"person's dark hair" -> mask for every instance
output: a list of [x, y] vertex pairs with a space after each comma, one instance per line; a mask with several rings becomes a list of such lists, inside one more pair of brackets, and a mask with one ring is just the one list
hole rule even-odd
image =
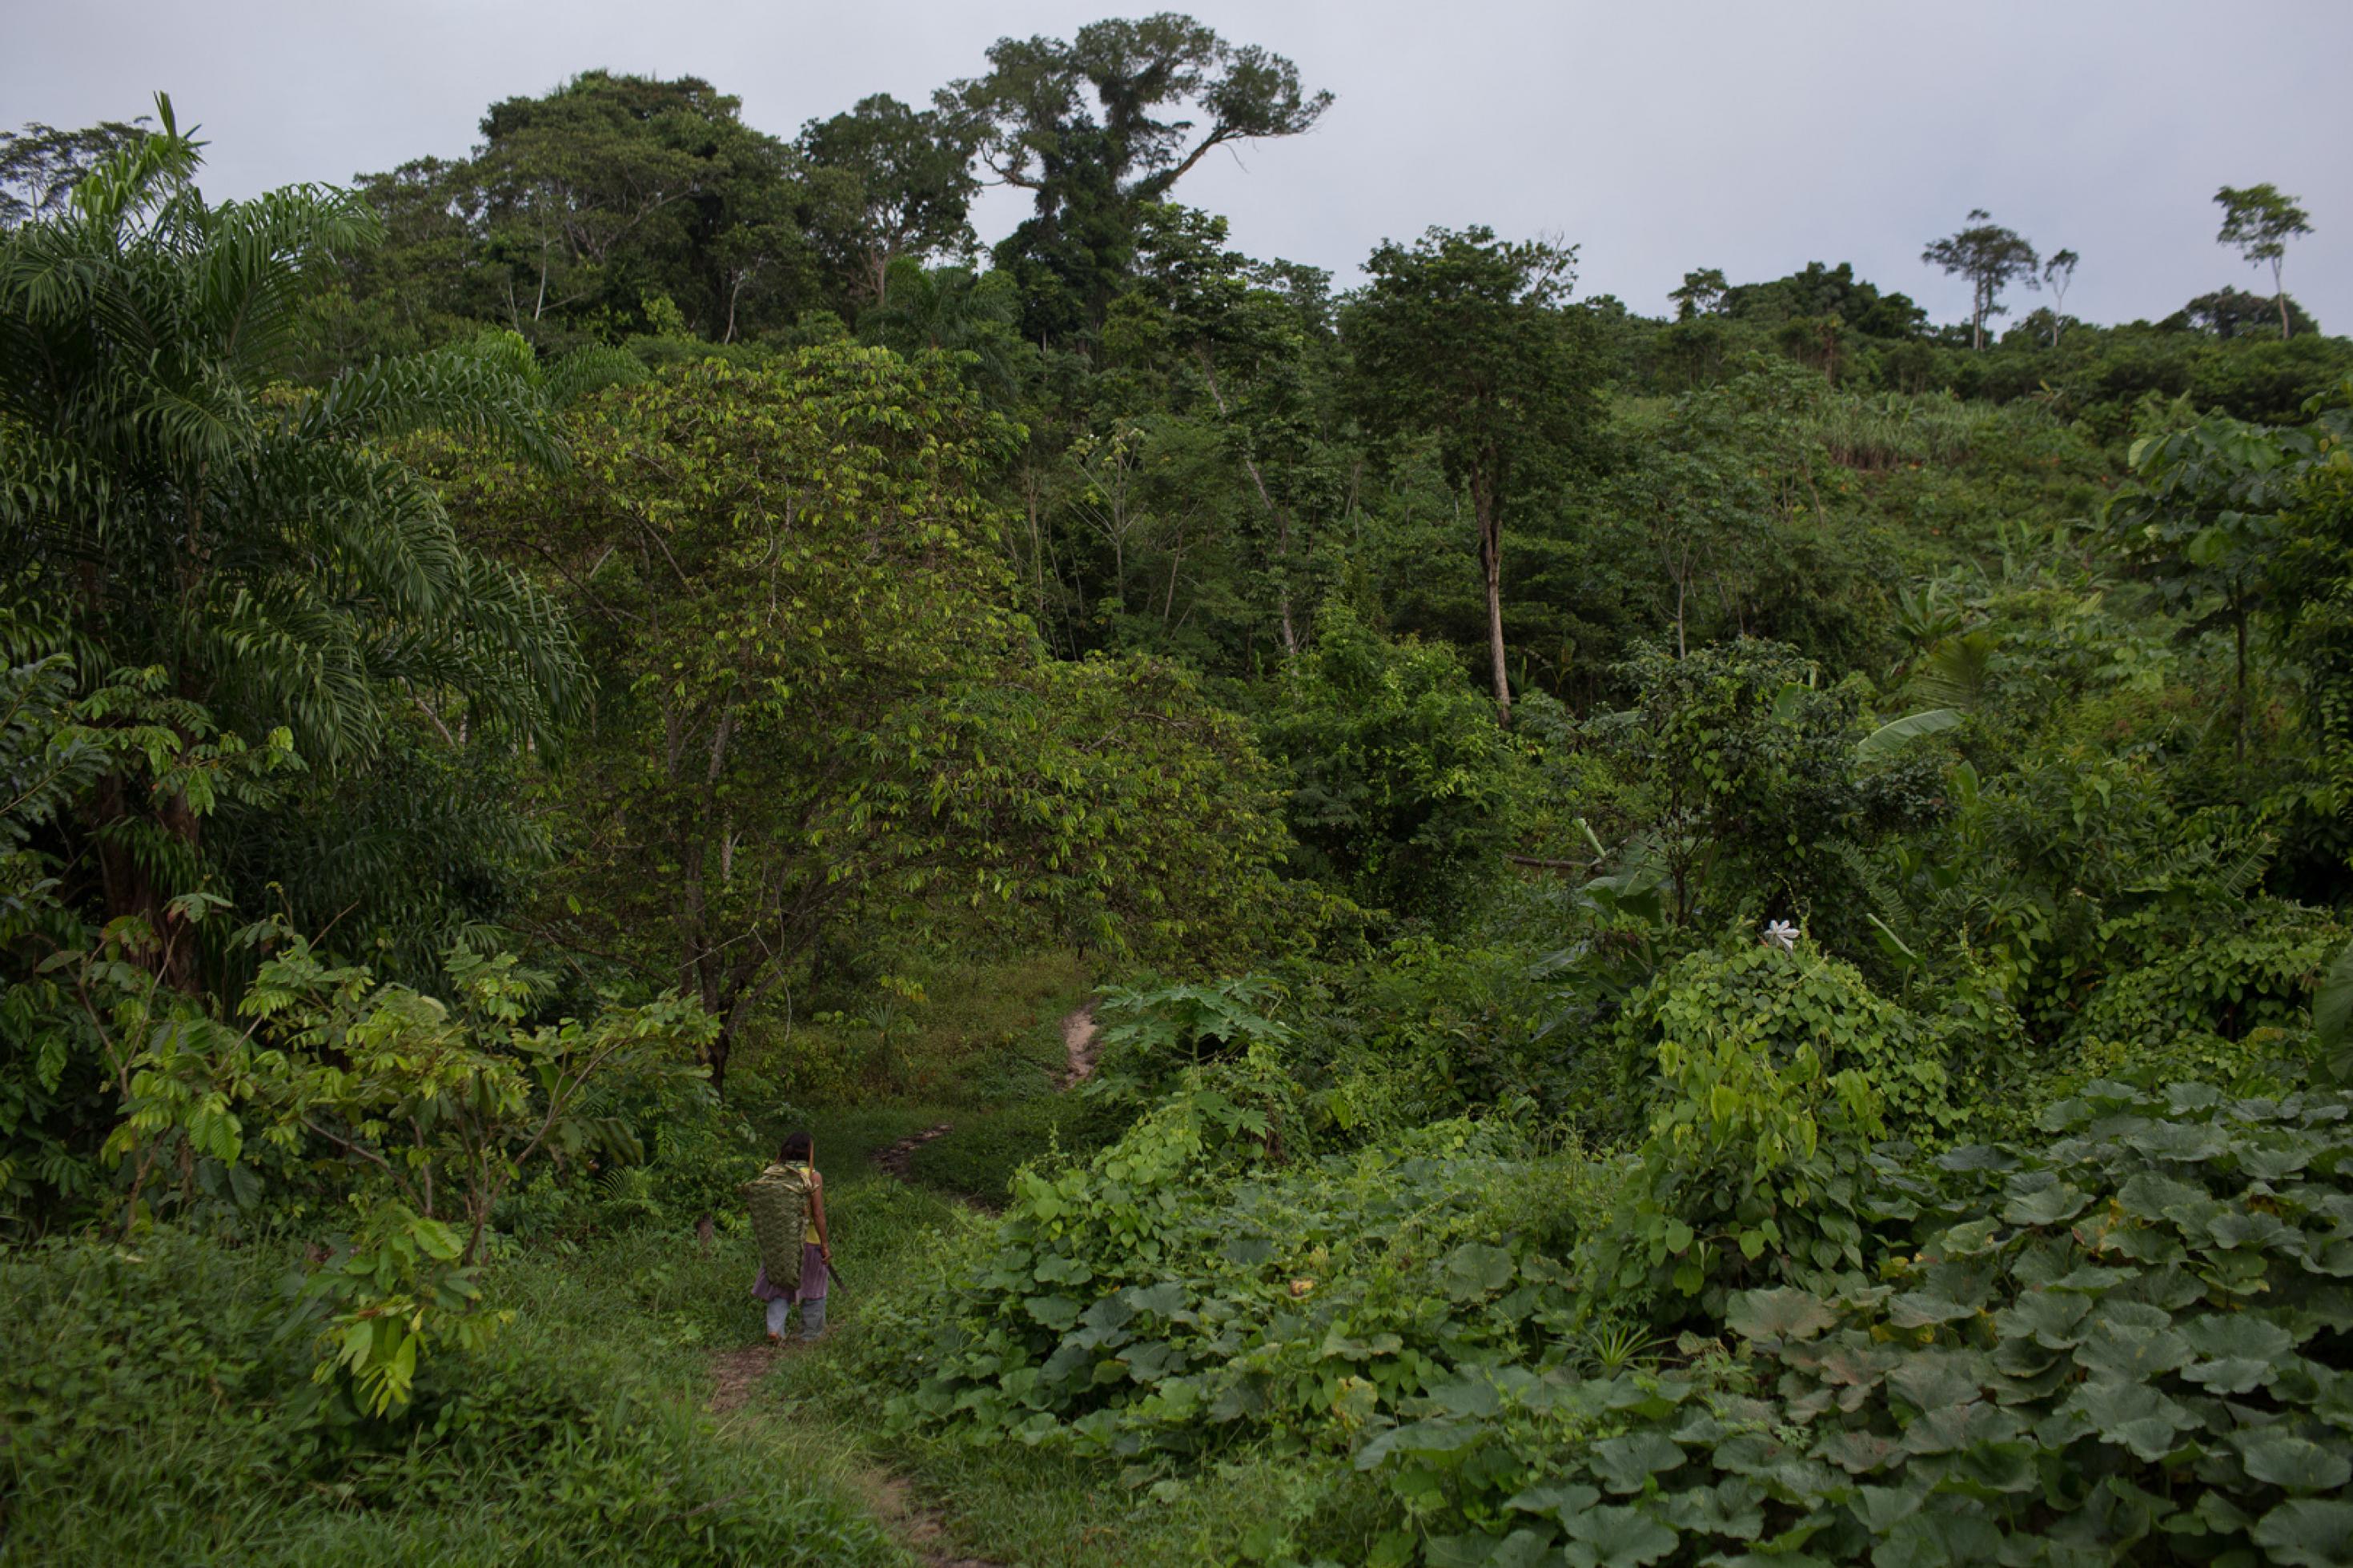
[[814, 1147], [811, 1136], [807, 1131], [795, 1131], [785, 1138], [779, 1154], [779, 1161], [785, 1163], [807, 1163]]

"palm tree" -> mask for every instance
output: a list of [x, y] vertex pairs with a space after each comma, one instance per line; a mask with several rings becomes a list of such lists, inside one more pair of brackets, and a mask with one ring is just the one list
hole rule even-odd
[[[61, 212], [0, 235], [0, 628], [17, 655], [69, 652], [87, 684], [124, 669], [159, 671], [164, 691], [251, 744], [282, 731], [312, 770], [346, 769], [366, 762], [403, 710], [421, 706], [438, 726], [525, 745], [549, 741], [583, 702], [586, 679], [570, 630], [551, 601], [520, 574], [464, 547], [427, 481], [385, 448], [385, 438], [428, 426], [490, 439], [530, 461], [561, 462], [542, 395], [495, 357], [459, 353], [380, 361], [305, 392], [282, 382], [305, 284], [322, 266], [378, 237], [376, 218], [352, 193], [303, 185], [210, 207], [192, 184], [202, 144], [178, 130], [168, 98], [158, 96], [159, 128], [93, 165]], [[108, 916], [144, 919], [173, 984], [194, 988], [193, 944], [172, 901], [202, 879], [201, 820], [209, 804], [181, 790], [145, 791], [121, 776], [100, 780], [80, 815]]]

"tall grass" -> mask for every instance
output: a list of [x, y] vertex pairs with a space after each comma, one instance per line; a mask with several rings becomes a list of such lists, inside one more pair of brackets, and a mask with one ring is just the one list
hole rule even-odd
[[1946, 392], [1917, 395], [1889, 394], [1832, 396], [1808, 416], [1809, 433], [1840, 465], [1863, 471], [1890, 469], [1909, 465], [1949, 465], [1966, 459], [2001, 412], [1980, 404], [1965, 404]]
[[[543, 1254], [511, 1261], [492, 1275], [493, 1296], [522, 1310], [485, 1352], [439, 1361], [420, 1375], [417, 1406], [397, 1419], [371, 1421], [311, 1380], [309, 1333], [289, 1325], [285, 1280], [300, 1260], [288, 1249], [225, 1247], [162, 1232], [131, 1252], [90, 1242], [48, 1246], [0, 1258], [0, 1308], [10, 1326], [0, 1359], [0, 1563], [56, 1564], [696, 1563], [741, 1561], [853, 1565], [902, 1561], [849, 1490], [719, 1435], [699, 1410], [708, 1362], [698, 1342], [720, 1337], [717, 1261], [681, 1255], [711, 1278], [584, 1267]], [[682, 1310], [672, 1292], [712, 1299], [709, 1307]]]

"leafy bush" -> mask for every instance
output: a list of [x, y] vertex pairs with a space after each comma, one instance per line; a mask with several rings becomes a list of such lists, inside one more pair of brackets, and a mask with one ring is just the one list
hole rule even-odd
[[873, 1352], [883, 1372], [913, 1387], [892, 1403], [895, 1418], [912, 1426], [944, 1428], [968, 1441], [1050, 1443], [1114, 1455], [1192, 1453], [1271, 1433], [1285, 1443], [1345, 1447], [1366, 1423], [1417, 1392], [1448, 1360], [1482, 1352], [1516, 1358], [1567, 1328], [1574, 1308], [1555, 1255], [1600, 1200], [1574, 1161], [1528, 1159], [1507, 1130], [1441, 1122], [1389, 1146], [1278, 1169], [1248, 1133], [1224, 1126], [1198, 1095], [1176, 1097], [1082, 1169], [1024, 1174], [989, 1250], [933, 1295], [896, 1307]]
[[[1647, 1044], [1658, 1068], [1655, 1107], [1641, 1150], [1628, 1161], [1609, 1227], [1595, 1238], [1588, 1264], [1599, 1297], [1672, 1321], [1688, 1314], [1690, 1300], [1713, 1317], [1729, 1289], [1761, 1279], [1818, 1279], [1863, 1268], [1862, 1205], [1867, 1140], [1882, 1130], [1880, 1080], [1943, 1087], [1933, 1059], [1906, 1058], [1918, 1032], [1900, 1010], [1873, 995], [1849, 967], [1814, 954], [1757, 945], [1726, 955], [1695, 953], [1659, 978], [1626, 1012], [1620, 1038]], [[1623, 1098], [1640, 1103], [1643, 1085], [1629, 1080]]]
[[2346, 937], [2342, 927], [2321, 912], [2258, 898], [2230, 904], [2212, 900], [2193, 910], [2155, 909], [2112, 923], [2104, 932], [2116, 971], [2084, 1003], [2075, 1032], [2087, 1047], [2145, 1061], [2153, 1053], [2178, 1052], [2196, 1043], [2235, 1043], [2261, 1031], [2300, 1030], [2306, 1020], [2311, 989]]
[[[1390, 1474], [1437, 1563], [1682, 1563], [1796, 1553], [1808, 1561], [2345, 1563], [2353, 1507], [2342, 1500], [2353, 1436], [2346, 1366], [2353, 1340], [2353, 1150], [2343, 1131], [2353, 1102], [2337, 1094], [2236, 1100], [2198, 1083], [2157, 1089], [2103, 1080], [2046, 1112], [2040, 1144], [1957, 1149], [1880, 1192], [1880, 1217], [1909, 1226], [1913, 1241], [1882, 1259], [1882, 1282], [1817, 1294], [1787, 1286], [1735, 1296], [1725, 1317], [1734, 1351], [1694, 1342], [1683, 1369], [1588, 1381], [1502, 1365], [1433, 1391], [1358, 1451], [1358, 1464]], [[1407, 1562], [1416, 1542], [1400, 1531], [1383, 1561]]]
[[1292, 775], [1285, 812], [1307, 871], [1327, 878], [1359, 903], [1410, 915], [1451, 913], [1482, 888], [1493, 862], [1512, 834], [1525, 797], [1526, 766], [1507, 734], [1491, 721], [1492, 700], [1475, 691], [1453, 651], [1434, 646], [1391, 643], [1363, 625], [1345, 605], [1335, 601], [1317, 619], [1315, 642], [1282, 688], [1282, 703], [1261, 726], [1262, 744]]
[[1678, 1061], [1735, 1047], [1769, 1058], [1761, 1071], [1784, 1072], [1811, 1053], [1805, 1078], [1858, 1070], [1890, 1128], [1900, 1135], [1934, 1139], [1957, 1124], [1945, 1045], [1934, 1025], [1875, 994], [1853, 966], [1802, 944], [1795, 952], [1752, 941], [1725, 952], [1702, 951], [1680, 960], [1629, 1001], [1615, 1027], [1623, 1090], [1639, 1107], [1650, 1067], [1673, 1054]]

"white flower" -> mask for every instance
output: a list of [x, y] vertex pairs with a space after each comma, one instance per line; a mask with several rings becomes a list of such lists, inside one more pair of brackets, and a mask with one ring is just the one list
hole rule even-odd
[[1786, 921], [1774, 921], [1764, 928], [1762, 940], [1767, 945], [1775, 946], [1785, 952], [1794, 952], [1799, 934], [1798, 928]]

